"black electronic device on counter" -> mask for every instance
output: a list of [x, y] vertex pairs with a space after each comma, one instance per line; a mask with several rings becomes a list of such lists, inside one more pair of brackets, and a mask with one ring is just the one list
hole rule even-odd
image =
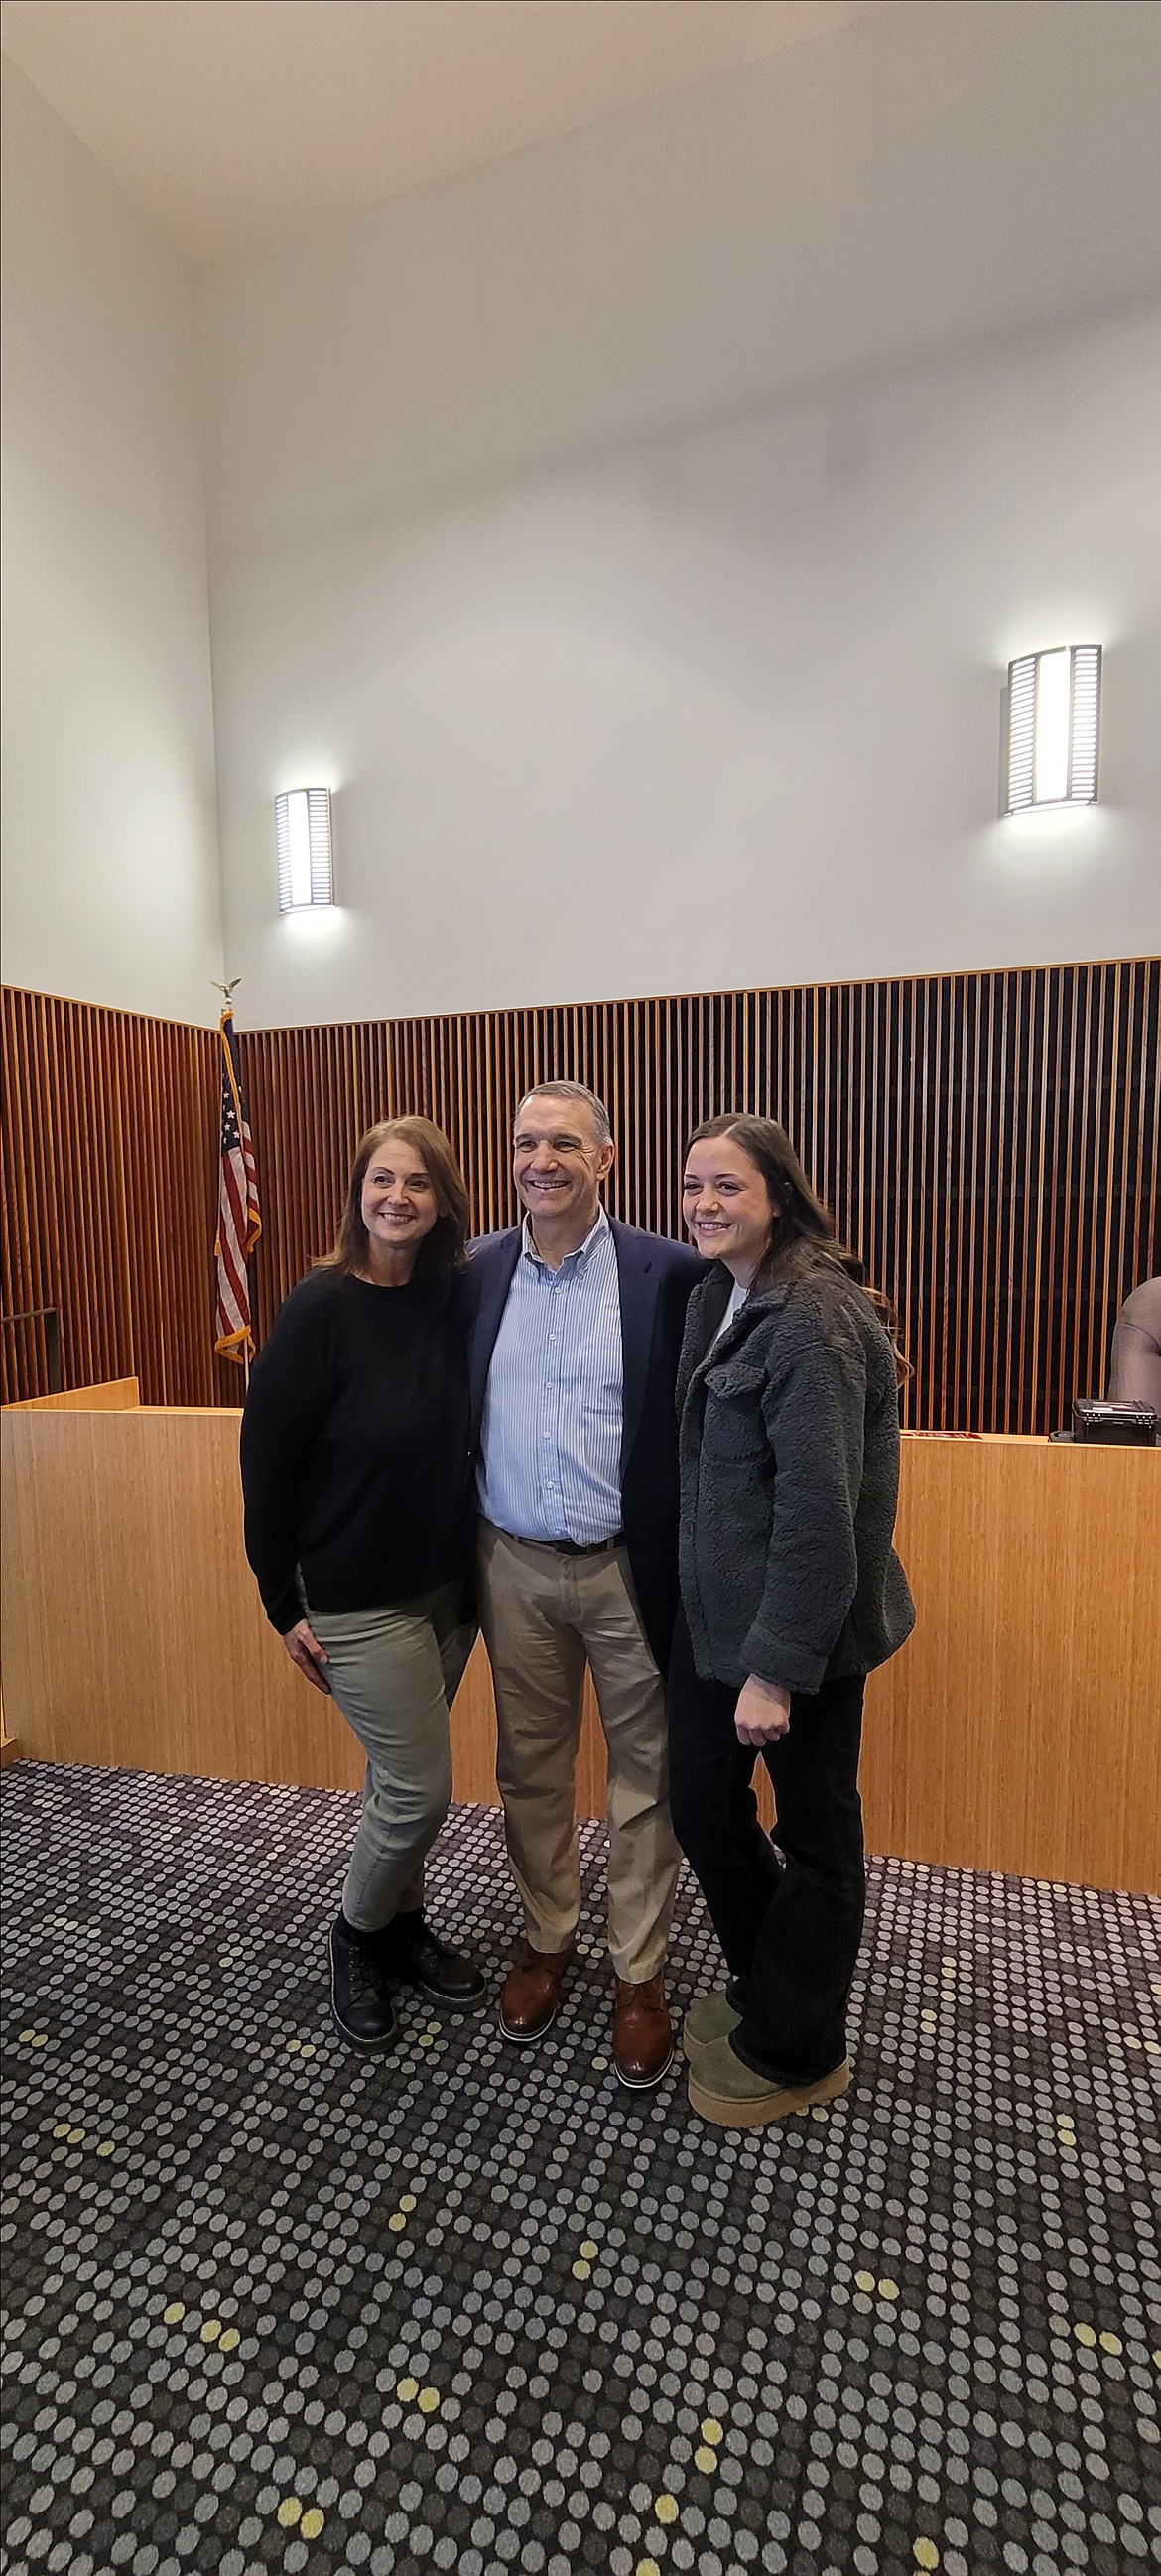
[[1074, 1444], [1157, 1445], [1160, 1423], [1154, 1407], [1140, 1401], [1077, 1400], [1072, 1405], [1072, 1439]]

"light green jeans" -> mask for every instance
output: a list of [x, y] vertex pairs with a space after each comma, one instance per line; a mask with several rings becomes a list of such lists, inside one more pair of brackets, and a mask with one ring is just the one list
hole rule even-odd
[[368, 1932], [384, 1928], [399, 1911], [419, 1910], [423, 1904], [424, 1861], [445, 1819], [453, 1790], [449, 1713], [475, 1639], [475, 1628], [462, 1623], [457, 1583], [398, 1606], [355, 1612], [315, 1612], [299, 1585], [305, 1616], [328, 1658], [326, 1676], [337, 1704], [367, 1755], [362, 1815], [343, 1890], [343, 1913], [352, 1926]]

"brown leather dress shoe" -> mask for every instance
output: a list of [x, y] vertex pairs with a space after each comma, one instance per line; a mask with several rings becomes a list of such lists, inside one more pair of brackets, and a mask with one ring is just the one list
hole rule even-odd
[[504, 1983], [499, 2010], [500, 2026], [506, 2037], [524, 2045], [535, 2041], [545, 2034], [556, 2017], [564, 1973], [572, 1952], [570, 1947], [556, 1953], [542, 1953], [526, 1941]]
[[613, 2033], [613, 2061], [621, 2083], [632, 2089], [647, 2089], [657, 2084], [669, 2069], [674, 2057], [673, 2030], [664, 1995], [661, 1975], [636, 1984], [617, 1978]]

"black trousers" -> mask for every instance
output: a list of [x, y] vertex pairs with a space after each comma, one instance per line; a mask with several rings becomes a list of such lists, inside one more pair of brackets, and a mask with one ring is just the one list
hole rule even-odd
[[858, 1774], [864, 1678], [831, 1679], [817, 1694], [792, 1696], [789, 1731], [763, 1752], [776, 1797], [778, 1851], [759, 1823], [752, 1779], [758, 1750], [739, 1743], [734, 1724], [738, 1690], [697, 1675], [684, 1614], [679, 1612], [668, 1676], [671, 1812], [677, 1838], [698, 1879], [744, 2008], [733, 2046], [755, 2070], [807, 2084], [832, 2071], [846, 2055], [846, 2013], [865, 1913], [865, 1864]]

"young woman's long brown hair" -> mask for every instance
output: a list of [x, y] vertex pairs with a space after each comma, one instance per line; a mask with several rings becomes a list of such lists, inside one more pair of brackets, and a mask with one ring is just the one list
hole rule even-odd
[[786, 1131], [776, 1121], [757, 1115], [728, 1113], [702, 1123], [691, 1136], [689, 1144], [724, 1136], [736, 1142], [763, 1177], [772, 1206], [777, 1208], [766, 1250], [751, 1283], [751, 1294], [758, 1294], [784, 1277], [807, 1274], [812, 1267], [829, 1266], [855, 1281], [876, 1309], [890, 1337], [901, 1384], [911, 1372], [898, 1340], [895, 1311], [887, 1297], [866, 1279], [861, 1258], [839, 1239], [834, 1216], [815, 1192]]
[[389, 1138], [397, 1137], [421, 1160], [433, 1187], [437, 1209], [436, 1224], [418, 1246], [413, 1277], [433, 1281], [445, 1280], [465, 1263], [470, 1211], [468, 1189], [447, 1136], [423, 1116], [410, 1115], [378, 1123], [364, 1134], [357, 1148], [335, 1246], [317, 1265], [335, 1268], [348, 1275], [366, 1271], [369, 1257], [368, 1237], [361, 1210], [362, 1189], [370, 1163]]

